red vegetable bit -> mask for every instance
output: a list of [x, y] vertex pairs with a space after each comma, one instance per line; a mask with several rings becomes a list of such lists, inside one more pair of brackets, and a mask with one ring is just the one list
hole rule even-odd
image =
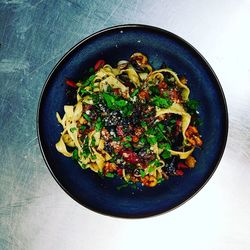
[[184, 169], [188, 168], [189, 167], [182, 162], [179, 162], [177, 166], [178, 169], [181, 169], [179, 168]]
[[167, 83], [165, 81], [161, 81], [163, 82], [159, 83], [158, 87], [160, 88], [158, 89], [167, 89]]
[[176, 170], [176, 174], [179, 176], [183, 176], [184, 174], [185, 173], [181, 170]]
[[120, 95], [121, 92], [119, 88], [114, 88], [113, 90], [115, 95]]
[[138, 95], [141, 100], [148, 99], [149, 99], [149, 95], [148, 91], [144, 90], [141, 90]]
[[68, 79], [64, 82], [69, 86], [70, 86], [74, 88], [77, 88], [77, 86], [75, 82], [71, 80]]
[[117, 174], [120, 176], [124, 175], [123, 174], [123, 169], [119, 168], [117, 170]]
[[106, 62], [103, 60], [101, 59], [97, 61], [94, 67], [94, 71], [96, 72], [97, 71], [104, 66]]
[[118, 136], [124, 136], [124, 132], [123, 131], [122, 126], [117, 126], [116, 128]]
[[138, 155], [134, 152], [130, 150], [122, 150], [118, 153], [120, 153], [126, 162], [133, 164], [139, 163], [140, 161], [140, 159]]

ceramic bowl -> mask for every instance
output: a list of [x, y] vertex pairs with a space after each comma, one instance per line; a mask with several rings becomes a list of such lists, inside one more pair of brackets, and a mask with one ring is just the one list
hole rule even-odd
[[[174, 34], [156, 27], [141, 25], [123, 25], [109, 28], [98, 32], [82, 40], [66, 53], [53, 69], [43, 88], [38, 106], [37, 125], [39, 142], [44, 159], [51, 173], [60, 186], [75, 200], [84, 206], [94, 211], [104, 214], [118, 217], [135, 218], [147, 217], [165, 212], [177, 207], [195, 195], [207, 182], [215, 171], [222, 156], [226, 142], [228, 129], [228, 116], [225, 98], [220, 84], [210, 65], [198, 51], [186, 41]], [[141, 52], [147, 55], [154, 68], [159, 68], [163, 62], [179, 74], [186, 75], [191, 93], [191, 97], [200, 101], [199, 112], [203, 124], [199, 129], [202, 135], [204, 143], [202, 149], [194, 151], [197, 162], [196, 168], [185, 172], [184, 176], [172, 177], [168, 180], [153, 188], [134, 189], [130, 187], [117, 190], [120, 180], [100, 177], [92, 171], [81, 169], [71, 158], [67, 158], [56, 151], [55, 145], [59, 138], [62, 130], [56, 119], [56, 111], [63, 115], [63, 105], [73, 103], [66, 93], [67, 87], [64, 83], [65, 77], [77, 80], [82, 78], [85, 71], [94, 65], [98, 59], [103, 59], [111, 65], [122, 59], [127, 59], [133, 52]]]

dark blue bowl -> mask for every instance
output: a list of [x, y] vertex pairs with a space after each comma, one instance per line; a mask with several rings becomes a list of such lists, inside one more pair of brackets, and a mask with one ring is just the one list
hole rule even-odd
[[[169, 32], [158, 28], [142, 25], [122, 25], [100, 31], [84, 39], [71, 49], [56, 65], [49, 76], [42, 91], [38, 107], [37, 124], [39, 142], [43, 156], [51, 173], [60, 186], [75, 200], [86, 207], [100, 213], [119, 217], [136, 218], [151, 216], [168, 211], [180, 205], [196, 194], [207, 182], [214, 172], [222, 156], [226, 143], [228, 128], [228, 116], [225, 98], [219, 82], [215, 74], [207, 62], [195, 48], [181, 38]], [[58, 125], [55, 114], [57, 111], [63, 115], [63, 105], [72, 102], [66, 94], [65, 76], [77, 80], [83, 78], [83, 72], [90, 67], [99, 59], [104, 59], [111, 65], [122, 59], [127, 59], [133, 52], [141, 52], [146, 54], [154, 68], [159, 68], [163, 62], [180, 74], [185, 74], [188, 79], [188, 83], [191, 90], [191, 97], [201, 101], [199, 110], [203, 125], [199, 128], [203, 138], [204, 144], [201, 150], [196, 150], [195, 155], [197, 162], [196, 168], [186, 171], [183, 177], [173, 177], [152, 189], [146, 188], [139, 190], [128, 187], [118, 191], [116, 187], [121, 180], [102, 178], [88, 170], [83, 170], [71, 159], [65, 157], [56, 151], [55, 144], [59, 139], [62, 128]]]

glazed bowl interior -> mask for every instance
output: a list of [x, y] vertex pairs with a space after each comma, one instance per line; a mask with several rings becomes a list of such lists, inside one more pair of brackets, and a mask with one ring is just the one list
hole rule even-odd
[[[45, 84], [40, 99], [38, 110], [37, 124], [39, 141], [44, 158], [49, 169], [60, 186], [75, 200], [86, 207], [100, 213], [119, 217], [136, 218], [151, 216], [171, 210], [183, 203], [199, 191], [209, 179], [214, 172], [222, 156], [226, 141], [228, 124], [226, 103], [220, 83], [209, 65], [196, 49], [179, 37], [162, 29], [141, 25], [124, 25], [114, 27], [98, 32], [83, 40], [71, 49], [58, 63], [52, 71]], [[121, 59], [127, 59], [135, 52], [141, 52], [148, 56], [151, 65], [157, 70], [164, 63], [180, 75], [185, 75], [188, 80], [188, 85], [191, 91], [190, 97], [198, 100], [200, 104], [198, 109], [202, 123], [199, 129], [204, 143], [202, 148], [195, 151], [194, 155], [198, 162], [194, 169], [186, 171], [183, 177], [172, 177], [168, 180], [153, 188], [134, 189], [130, 187], [119, 189], [115, 188], [121, 184], [121, 180], [117, 179], [103, 178], [88, 170], [83, 170], [70, 158], [65, 157], [56, 151], [55, 144], [59, 139], [62, 129], [58, 124], [55, 113], [63, 114], [63, 105], [68, 104], [73, 104], [74, 100], [68, 98], [66, 91], [67, 87], [64, 83], [66, 77], [75, 80], [82, 79], [86, 71], [95, 64], [96, 60], [103, 59], [109, 64], [113, 66]]]

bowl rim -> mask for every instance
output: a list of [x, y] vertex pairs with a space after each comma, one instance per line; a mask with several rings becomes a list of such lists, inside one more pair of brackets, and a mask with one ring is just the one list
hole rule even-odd
[[[86, 208], [99, 214], [115, 218], [126, 219], [139, 219], [152, 217], [159, 216], [174, 210], [184, 204], [195, 196], [208, 182], [214, 174], [217, 169], [220, 162], [224, 153], [227, 142], [228, 135], [229, 119], [227, 104], [225, 95], [220, 82], [217, 76], [211, 66], [202, 54], [191, 44], [181, 37], [169, 31], [162, 28], [145, 24], [121, 24], [102, 29], [89, 35], [82, 39], [68, 50], [58, 61], [50, 72], [45, 81], [41, 90], [38, 102], [36, 116], [36, 129], [39, 147], [43, 158], [45, 163], [51, 174], [58, 184], [64, 191], [68, 195], [74, 200], [81, 205]], [[57, 69], [64, 60], [76, 49], [93, 38], [107, 32], [116, 30], [129, 29], [131, 28], [137, 29], [143, 29], [160, 33], [179, 41], [188, 47], [195, 52], [198, 57], [204, 62], [213, 76], [217, 84], [221, 96], [221, 100], [223, 104], [224, 125], [223, 138], [219, 152], [215, 160], [216, 164], [214, 166], [213, 170], [203, 183], [183, 201], [165, 211], [156, 212], [148, 213], [144, 215], [140, 216], [134, 214], [132, 215], [115, 215], [111, 213], [104, 212], [100, 209], [94, 208], [87, 205], [69, 192], [57, 178], [51, 168], [44, 151], [40, 133], [40, 110], [44, 93], [49, 83], [51, 78]]]

